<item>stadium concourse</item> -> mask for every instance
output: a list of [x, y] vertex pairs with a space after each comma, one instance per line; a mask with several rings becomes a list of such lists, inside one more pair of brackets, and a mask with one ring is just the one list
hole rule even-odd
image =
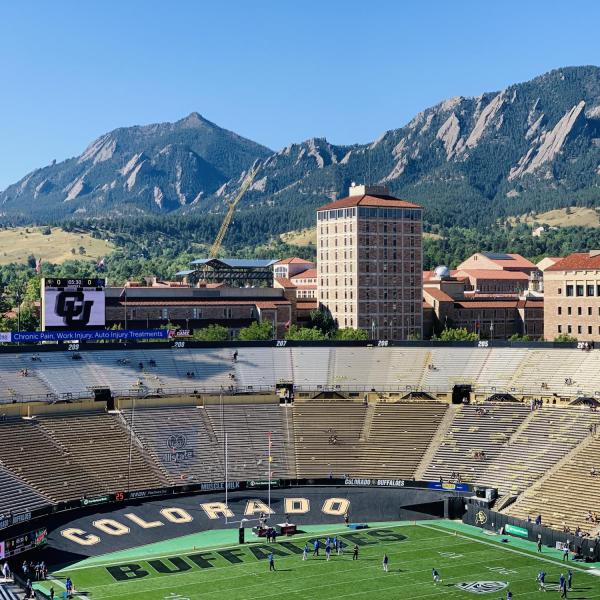
[[589, 540], [600, 534], [600, 439], [596, 434], [600, 417], [596, 410], [600, 393], [600, 351], [571, 348], [530, 347], [354, 346], [289, 346], [243, 345], [212, 348], [174, 343], [170, 346], [158, 344], [63, 349], [49, 346], [2, 352], [0, 363], [0, 530], [48, 514], [113, 501], [150, 498], [167, 492], [186, 494], [230, 481], [287, 481], [334, 480], [418, 482], [474, 492], [478, 486], [497, 490], [498, 497], [489, 496], [487, 507], [516, 522], [537, 520], [547, 527]]

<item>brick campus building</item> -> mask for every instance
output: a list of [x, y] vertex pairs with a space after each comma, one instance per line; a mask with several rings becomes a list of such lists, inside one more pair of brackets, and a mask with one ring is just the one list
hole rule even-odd
[[348, 197], [317, 208], [317, 296], [319, 304], [327, 308], [341, 328], [358, 328], [367, 330], [373, 338], [400, 340], [422, 335], [422, 209], [418, 205], [390, 196], [386, 188], [379, 186], [352, 185]]
[[600, 339], [600, 249], [583, 253], [574, 253], [556, 262], [544, 270], [544, 327], [546, 338], [551, 340], [562, 334], [574, 337], [581, 341], [591, 341]]

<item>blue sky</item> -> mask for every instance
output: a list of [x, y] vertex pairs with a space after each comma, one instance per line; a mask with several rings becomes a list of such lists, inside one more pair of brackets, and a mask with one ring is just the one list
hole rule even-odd
[[600, 46], [597, 25], [600, 21], [599, 1], [430, 1], [279, 0], [211, 1], [64, 0], [0, 2], [0, 191], [33, 169], [80, 153], [92, 139], [116, 127], [178, 119], [194, 111], [233, 131], [278, 150], [287, 143], [321, 135], [334, 143], [367, 142], [386, 130], [404, 125], [415, 113], [447, 97], [493, 91], [564, 65], [600, 64]]

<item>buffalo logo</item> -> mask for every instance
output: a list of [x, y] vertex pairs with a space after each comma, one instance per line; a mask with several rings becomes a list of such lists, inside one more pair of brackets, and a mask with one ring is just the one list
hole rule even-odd
[[486, 523], [487, 521], [487, 516], [485, 512], [480, 510], [476, 513], [475, 518], [475, 523], [478, 525], [482, 525]]
[[84, 326], [89, 324], [93, 302], [92, 300], [85, 300], [85, 296], [83, 292], [77, 291], [62, 291], [56, 296], [55, 314], [61, 317], [67, 326]]
[[475, 582], [464, 582], [456, 584], [456, 587], [463, 591], [479, 594], [492, 593], [500, 591], [508, 586], [508, 582], [498, 581], [477, 581]]
[[170, 435], [167, 439], [167, 445], [170, 449], [174, 451], [181, 450], [187, 445], [187, 441], [185, 435], [181, 434]]

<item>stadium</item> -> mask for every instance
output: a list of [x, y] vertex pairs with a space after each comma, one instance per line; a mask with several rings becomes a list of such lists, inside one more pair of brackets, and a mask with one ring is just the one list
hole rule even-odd
[[[73, 582], [73, 598], [313, 598], [325, 596], [362, 598], [499, 596], [534, 597], [539, 594], [538, 572], [547, 571], [546, 590], [558, 589], [559, 575], [572, 571], [574, 598], [600, 598], [599, 508], [597, 407], [600, 396], [600, 352], [576, 345], [404, 342], [304, 344], [287, 341], [209, 344], [175, 340], [169, 341], [0, 347], [0, 555], [12, 572], [0, 586], [2, 598], [20, 598], [17, 585], [30, 579], [37, 598], [66, 595], [67, 578]], [[440, 574], [440, 583], [432, 581], [432, 568]]]

